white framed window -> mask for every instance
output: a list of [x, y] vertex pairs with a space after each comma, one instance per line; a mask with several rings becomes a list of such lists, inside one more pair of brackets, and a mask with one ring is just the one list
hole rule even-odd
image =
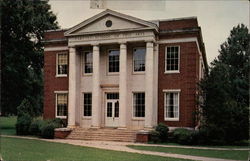
[[84, 93], [84, 100], [83, 115], [85, 117], [91, 117], [92, 115], [92, 93]]
[[146, 48], [144, 47], [137, 47], [139, 48], [134, 48], [133, 51], [133, 72], [135, 73], [139, 72], [137, 73], [145, 72], [145, 62]]
[[119, 59], [120, 51], [117, 49], [111, 49], [113, 50], [108, 50], [108, 73], [118, 73], [119, 71]]
[[164, 113], [165, 121], [179, 121], [179, 110], [180, 94], [180, 90], [166, 90], [162, 91], [164, 92]]
[[56, 117], [59, 118], [67, 118], [68, 101], [68, 93], [63, 91], [59, 91], [55, 93], [56, 95]]
[[93, 70], [93, 53], [89, 51], [85, 51], [87, 52], [84, 52], [84, 74], [92, 74]]
[[145, 116], [145, 92], [134, 92], [133, 95], [133, 117], [136, 118], [144, 118]]
[[180, 47], [178, 46], [167, 46], [165, 49], [165, 73], [179, 73], [180, 63]]
[[58, 53], [57, 55], [57, 59], [56, 72], [56, 76], [59, 77], [63, 77], [67, 76], [68, 72], [68, 54], [66, 53]]

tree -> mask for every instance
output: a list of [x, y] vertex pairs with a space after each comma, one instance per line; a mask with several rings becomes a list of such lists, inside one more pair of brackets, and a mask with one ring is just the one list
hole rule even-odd
[[249, 124], [248, 126], [249, 102], [249, 55], [250, 51], [249, 44], [250, 36], [248, 29], [245, 25], [242, 24], [237, 26], [232, 29], [227, 41], [222, 44], [220, 49], [218, 58], [214, 60], [211, 64], [210, 73], [201, 81], [200, 86], [202, 90], [204, 96], [204, 103], [201, 107], [204, 124], [203, 122], [203, 127], [207, 128], [210, 139], [215, 140], [220, 140], [226, 142], [231, 142], [238, 141], [244, 139], [248, 139], [248, 132]]
[[37, 0], [19, 0], [17, 1], [4, 0], [0, 1], [1, 9], [1, 30], [2, 46], [1, 50], [2, 68], [1, 74], [2, 78], [1, 87], [1, 96], [2, 114], [16, 114], [16, 108], [21, 103], [24, 98], [27, 98], [35, 108], [34, 111], [37, 113], [41, 112], [42, 108], [43, 80], [43, 74], [42, 70], [43, 66], [43, 43], [42, 45], [43, 34], [45, 30], [54, 29], [58, 28], [55, 15], [50, 10], [50, 6], [47, 1]]

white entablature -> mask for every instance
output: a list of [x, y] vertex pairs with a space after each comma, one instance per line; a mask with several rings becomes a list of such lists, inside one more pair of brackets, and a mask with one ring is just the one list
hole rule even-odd
[[155, 33], [158, 32], [158, 27], [156, 24], [126, 15], [110, 10], [105, 10], [99, 14], [90, 18], [75, 26], [65, 32], [65, 36], [68, 37], [69, 46], [85, 45], [99, 43], [105, 44], [112, 43], [116, 43], [120, 41], [125, 42], [132, 41], [155, 41]]

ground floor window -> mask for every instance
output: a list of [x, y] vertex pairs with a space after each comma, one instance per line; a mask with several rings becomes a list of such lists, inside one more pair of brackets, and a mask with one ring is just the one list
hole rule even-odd
[[92, 116], [92, 94], [90, 93], [84, 93], [84, 110], [83, 115], [86, 116]]
[[173, 120], [174, 121], [178, 121], [179, 119], [179, 95], [180, 91], [178, 90], [169, 90], [164, 93], [164, 104], [165, 120], [169, 120], [169, 121]]
[[56, 96], [56, 117], [67, 117], [67, 113], [68, 101], [68, 94], [66, 93], [57, 93]]
[[133, 93], [133, 111], [134, 111], [133, 113], [134, 117], [145, 117], [145, 93]]

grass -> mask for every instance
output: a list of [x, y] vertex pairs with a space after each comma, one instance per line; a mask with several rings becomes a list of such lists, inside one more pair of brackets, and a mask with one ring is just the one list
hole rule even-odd
[[16, 119], [16, 116], [11, 116], [9, 117], [0, 117], [0, 123], [1, 129], [0, 133], [3, 135], [16, 135], [15, 125], [17, 117]]
[[164, 157], [155, 156], [142, 154], [122, 152], [117, 151], [105, 150], [94, 148], [84, 147], [67, 144], [59, 143], [55, 143], [38, 140], [31, 140], [27, 139], [15, 138], [1, 137], [1, 153], [4, 160], [8, 160], [37, 161], [43, 161], [47, 160], [52, 161], [118, 161], [116, 160], [123, 161], [142, 161], [140, 160], [147, 161], [184, 161], [184, 159], [179, 159]]
[[[241, 145], [193, 145], [189, 147], [201, 147], [216, 148], [225, 148], [229, 149], [236, 148], [234, 149], [241, 148], [249, 148], [248, 141], [246, 140], [247, 141], [243, 141], [239, 144]], [[147, 144], [155, 144], [164, 145], [168, 145], [181, 146], [179, 147], [183, 146], [183, 145], [176, 143], [156, 143], [150, 142]], [[186, 145], [184, 146], [188, 146], [190, 145]]]
[[147, 146], [140, 146], [128, 145], [128, 147], [139, 150], [153, 151], [160, 152], [178, 154], [188, 155], [197, 156], [207, 157], [216, 158], [226, 159], [243, 160], [247, 160], [248, 156], [248, 150], [214, 150], [196, 149], [179, 148], [171, 147], [163, 147], [155, 146], [157, 147]]

